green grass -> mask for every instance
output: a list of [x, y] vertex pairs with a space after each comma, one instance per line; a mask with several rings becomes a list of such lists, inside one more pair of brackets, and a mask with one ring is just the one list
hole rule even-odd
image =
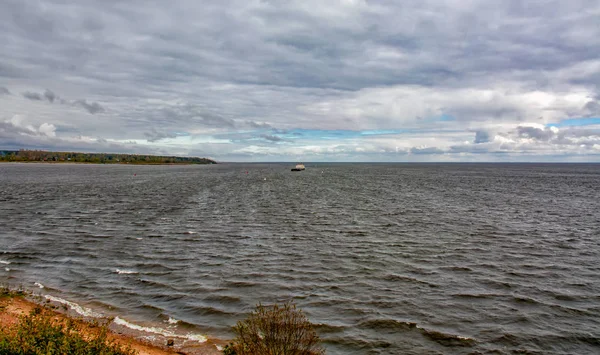
[[11, 289], [7, 287], [3, 286], [0, 286], [0, 300], [5, 298], [20, 297], [25, 295], [26, 293], [25, 291], [19, 288], [20, 289]]
[[[81, 330], [85, 327], [82, 322], [70, 319], [64, 320], [59, 320], [55, 318], [53, 313], [40, 306], [32, 310], [30, 314], [21, 316], [18, 323], [10, 327], [3, 327], [0, 331], [0, 355], [83, 355], [133, 355], [137, 353], [128, 347], [122, 347], [107, 338], [108, 330], [106, 325], [96, 324], [86, 325], [85, 332]], [[15, 292], [0, 288], [0, 296], [5, 297], [15, 297]]]

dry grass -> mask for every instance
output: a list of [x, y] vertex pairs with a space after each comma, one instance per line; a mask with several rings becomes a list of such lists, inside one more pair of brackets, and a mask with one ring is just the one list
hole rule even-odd
[[293, 303], [268, 307], [260, 305], [249, 316], [246, 320], [240, 321], [234, 326], [234, 330], [237, 335], [233, 342], [223, 351], [227, 355], [320, 355], [325, 353], [320, 344], [320, 340], [312, 324], [302, 311], [298, 310]]

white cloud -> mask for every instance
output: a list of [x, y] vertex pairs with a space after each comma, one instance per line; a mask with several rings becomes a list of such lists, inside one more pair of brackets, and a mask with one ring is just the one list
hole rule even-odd
[[54, 137], [56, 136], [55, 131], [56, 131], [56, 127], [52, 124], [47, 123], [43, 123], [39, 128], [38, 131], [39, 133], [49, 137]]
[[[412, 160], [411, 150], [426, 159], [476, 158], [496, 151], [545, 156], [557, 153], [579, 155], [594, 154], [597, 134], [580, 129], [547, 128], [568, 118], [595, 117], [600, 113], [600, 63], [596, 54], [600, 52], [599, 3], [553, 0], [543, 3], [471, 1], [428, 1], [414, 2], [349, 0], [339, 1], [175, 1], [169, 4], [134, 0], [127, 2], [68, 2], [49, 0], [33, 2], [7, 0], [0, 15], [0, 96], [2, 133], [1, 148], [45, 145], [53, 147], [154, 151], [218, 155], [224, 160], [263, 158], [293, 159], [309, 154], [332, 159], [397, 159], [399, 155]], [[334, 135], [339, 130], [395, 131], [387, 136]], [[314, 133], [295, 136], [276, 133], [301, 129]], [[13, 123], [13, 115], [25, 115], [28, 119]]]

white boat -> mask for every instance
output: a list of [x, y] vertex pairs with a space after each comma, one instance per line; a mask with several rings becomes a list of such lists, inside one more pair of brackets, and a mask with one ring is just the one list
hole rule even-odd
[[298, 164], [294, 167], [296, 168], [292, 168], [291, 171], [301, 171], [305, 170], [305, 166], [302, 164]]

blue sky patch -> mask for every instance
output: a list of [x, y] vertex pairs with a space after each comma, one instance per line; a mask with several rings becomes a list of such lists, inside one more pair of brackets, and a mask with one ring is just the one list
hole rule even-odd
[[552, 123], [545, 125], [548, 127], [574, 127], [592, 125], [600, 124], [600, 118], [595, 117], [593, 118], [579, 118], [567, 119], [563, 120], [558, 123]]

